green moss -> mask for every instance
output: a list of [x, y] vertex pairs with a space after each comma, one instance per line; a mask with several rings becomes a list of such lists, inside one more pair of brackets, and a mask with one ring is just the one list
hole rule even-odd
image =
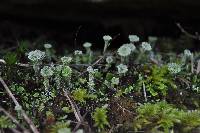
[[92, 117], [95, 122], [95, 126], [99, 128], [99, 129], [103, 129], [106, 127], [104, 126], [109, 126], [109, 124], [107, 116], [107, 110], [104, 108], [96, 108], [94, 113], [93, 113]]

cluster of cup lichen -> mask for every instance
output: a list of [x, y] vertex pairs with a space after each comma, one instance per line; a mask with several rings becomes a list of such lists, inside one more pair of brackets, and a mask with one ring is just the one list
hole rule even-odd
[[[52, 107], [61, 108], [59, 111], [65, 114], [58, 118], [58, 122], [52, 126], [52, 131], [66, 132], [64, 131], [71, 132], [68, 124], [62, 124], [68, 121], [67, 120], [69, 114], [75, 111], [79, 107], [84, 112], [89, 114], [93, 120], [93, 125], [97, 127], [99, 132], [103, 131], [104, 129], [109, 128], [111, 124], [108, 119], [114, 110], [110, 110], [112, 102], [110, 104], [111, 99], [122, 97], [133, 100], [139, 103], [152, 102], [170, 99], [170, 95], [172, 90], [180, 100], [183, 96], [183, 93], [187, 93], [187, 95], [195, 94], [197, 100], [199, 97], [199, 90], [200, 80], [198, 75], [200, 71], [200, 61], [198, 61], [199, 55], [194, 53], [187, 49], [182, 52], [179, 56], [174, 56], [166, 57], [170, 60], [165, 60], [166, 56], [154, 50], [152, 43], [155, 45], [157, 38], [152, 38], [147, 42], [140, 42], [140, 38], [135, 35], [129, 35], [129, 41], [121, 46], [113, 52], [113, 50], [109, 50], [109, 46], [112, 45], [113, 37], [106, 35], [102, 38], [104, 41], [104, 48], [101, 55], [100, 53], [92, 50], [94, 44], [86, 41], [83, 45], [83, 49], [77, 49], [65, 56], [54, 56], [52, 52], [53, 46], [50, 44], [44, 44], [44, 51], [38, 50], [34, 50], [28, 53], [29, 65], [28, 67], [32, 67], [35, 75], [27, 74], [27, 78], [25, 83], [34, 82], [33, 84], [37, 84], [37, 89], [27, 92], [22, 86], [24, 85], [15, 84], [11, 85], [11, 90], [22, 99], [22, 106], [29, 108], [29, 115], [35, 115], [46, 111], [47, 119], [55, 120]], [[128, 109], [117, 104], [120, 107], [116, 107], [124, 113], [135, 113]], [[68, 103], [63, 100], [64, 94], [67, 93], [72, 100]], [[194, 104], [197, 108], [200, 104], [200, 102], [196, 100]], [[74, 102], [76, 107], [69, 105]], [[183, 90], [182, 85], [187, 88]], [[180, 103], [186, 102], [183, 99]], [[16, 111], [21, 109], [16, 107]], [[143, 105], [138, 110], [142, 109]]]

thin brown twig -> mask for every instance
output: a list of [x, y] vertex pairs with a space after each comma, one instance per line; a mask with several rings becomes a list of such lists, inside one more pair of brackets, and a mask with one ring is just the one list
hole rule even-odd
[[76, 116], [77, 121], [82, 123], [83, 121], [83, 119], [80, 113], [80, 112], [77, 107], [75, 103], [70, 97], [68, 93], [64, 90], [63, 89], [64, 93], [65, 98], [66, 97], [70, 104], [74, 112], [75, 118]]
[[[102, 60], [106, 57], [104, 56], [102, 56], [102, 57], [95, 61], [91, 66], [92, 67], [96, 65]], [[88, 71], [86, 70], [82, 72], [79, 76], [79, 77], [86, 73]]]
[[113, 41], [117, 39], [121, 34], [119, 33], [116, 35], [115, 35], [111, 41]]
[[83, 125], [86, 129], [88, 126], [89, 133], [92, 132], [89, 130], [91, 130], [87, 123], [88, 122], [84, 122], [84, 118], [85, 116], [82, 117], [77, 105], [76, 104], [73, 99], [72, 99], [67, 91], [63, 90], [64, 94], [64, 95], [70, 103], [71, 106], [73, 110], [75, 116], [78, 122], [77, 126]]
[[200, 37], [197, 31], [195, 34], [196, 35], [194, 35], [188, 32], [182, 27], [180, 23], [176, 23], [177, 26], [181, 31], [183, 33], [187, 36], [194, 39], [200, 40]]
[[18, 120], [8, 112], [2, 107], [0, 105], [0, 112], [3, 112], [8, 118], [12, 120], [13, 124], [14, 123], [23, 130], [27, 133], [28, 133], [28, 130], [23, 127], [19, 122], [20, 121], [16, 121]]
[[17, 130], [17, 129], [11, 128], [10, 130], [14, 133], [23, 133]]
[[187, 88], [191, 88], [190, 87], [191, 82], [186, 79], [185, 79], [181, 77], [177, 77], [177, 79], [181, 82], [185, 83], [187, 86]]
[[112, 126], [108, 133], [112, 133], [114, 129], [114, 126]]
[[81, 123], [76, 121], [70, 121], [71, 123], [83, 125], [87, 126], [89, 124], [85, 123]]
[[145, 102], [147, 102], [148, 101], [146, 91], [146, 87], [144, 82], [142, 82], [143, 94], [144, 94]]
[[193, 53], [190, 58], [191, 58], [191, 73], [194, 73], [194, 58]]
[[198, 59], [197, 64], [196, 74], [199, 74], [200, 72], [200, 59], [199, 61]]
[[[79, 66], [83, 67], [87, 67], [91, 65], [89, 64], [71, 64], [68, 66], [74, 67], [78, 67], [76, 66], [80, 67]], [[24, 67], [31, 67], [34, 65], [22, 63], [16, 63], [17, 66]], [[0, 58], [0, 63], [5, 64], [6, 64], [5, 60], [1, 59]], [[47, 65], [50, 66], [53, 64], [41, 64], [43, 65]], [[61, 65], [57, 63], [58, 64], [54, 64], [55, 65]], [[95, 65], [97, 65], [96, 63]], [[41, 65], [40, 65], [40, 66], [41, 66]]]
[[[23, 67], [30, 67], [32, 65], [20, 63], [16, 63], [16, 65]], [[0, 63], [5, 64], [6, 64], [6, 61], [2, 59], [0, 59]]]
[[159, 65], [159, 64], [158, 60], [154, 59], [155, 58], [150, 58], [150, 61], [154, 64]]
[[[74, 133], [81, 125], [88, 126], [87, 123], [83, 123], [77, 122], [77, 124], [73, 130]], [[87, 114], [87, 111], [83, 116], [83, 118], [84, 120]]]
[[[23, 109], [21, 109], [21, 113], [24, 119], [30, 127], [33, 132], [34, 133], [39, 133], [39, 132], [34, 124], [31, 120], [27, 115]], [[16, 106], [21, 107], [21, 106], [12, 93], [7, 85], [2, 78], [3, 77], [0, 77], [0, 81], [8, 94], [11, 98], [13, 102], [14, 102]]]

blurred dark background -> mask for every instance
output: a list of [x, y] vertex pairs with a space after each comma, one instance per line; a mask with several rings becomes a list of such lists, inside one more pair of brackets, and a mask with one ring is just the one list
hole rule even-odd
[[[179, 38], [182, 35], [180, 30], [176, 25], [177, 22], [181, 24], [187, 32], [194, 33], [200, 31], [200, 0], [123, 0], [0, 0], [0, 41], [1, 47], [9, 47], [15, 45], [19, 41], [24, 40], [28, 40], [32, 43], [50, 42], [56, 45], [58, 49], [64, 47], [76, 48], [82, 45], [86, 41], [96, 44], [95, 48], [101, 48], [103, 43], [102, 36], [108, 34], [112, 36], [117, 36], [113, 43], [113, 47], [117, 47], [128, 40], [127, 36], [130, 34], [135, 34], [141, 37], [142, 40], [146, 40], [150, 36], [165, 37], [175, 39]], [[196, 45], [190, 48], [199, 47]]]

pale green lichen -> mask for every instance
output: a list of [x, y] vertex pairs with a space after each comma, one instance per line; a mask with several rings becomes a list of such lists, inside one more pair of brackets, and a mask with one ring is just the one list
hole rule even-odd
[[184, 55], [187, 57], [191, 57], [192, 54], [190, 50], [186, 49], [184, 51]]
[[76, 64], [80, 64], [81, 60], [81, 56], [83, 53], [83, 52], [79, 50], [76, 50], [74, 51], [75, 59]]
[[136, 48], [134, 44], [130, 43], [122, 45], [128, 47], [129, 47], [131, 51], [131, 52], [135, 51]]
[[85, 47], [86, 49], [91, 47], [93, 45], [91, 43], [87, 42], [86, 41], [83, 45], [84, 49]]
[[106, 62], [109, 64], [113, 63], [113, 61], [114, 61], [112, 56], [108, 56], [106, 59]]
[[40, 73], [42, 77], [43, 75], [44, 79], [43, 84], [45, 88], [45, 95], [48, 97], [50, 95], [49, 90], [50, 86], [49, 79], [52, 75], [53, 76], [54, 73], [52, 67], [46, 66], [45, 66], [41, 69]]
[[111, 41], [112, 39], [112, 37], [108, 35], [104, 35], [106, 36], [103, 36], [104, 41], [107, 42]]
[[32, 51], [28, 53], [28, 59], [32, 62], [34, 71], [35, 71], [35, 75], [38, 75], [40, 70], [40, 66], [42, 61], [45, 57], [45, 52], [43, 52], [39, 50], [34, 50], [36, 51]]
[[83, 52], [80, 50], [75, 50], [74, 53], [74, 55], [82, 55]]
[[171, 72], [169, 73], [176, 74], [178, 73], [181, 72], [181, 65], [180, 65], [176, 63], [169, 63], [167, 64], [168, 70]]
[[119, 83], [119, 78], [113, 77], [111, 80], [111, 85], [118, 85]]
[[67, 78], [70, 77], [71, 77], [72, 73], [72, 69], [68, 66], [64, 66], [62, 69], [62, 76]]
[[142, 42], [141, 47], [143, 51], [151, 51], [152, 49], [151, 45], [150, 44], [146, 42]]
[[63, 66], [64, 65], [59, 65], [54, 67], [54, 72], [55, 76], [54, 78], [56, 85], [56, 87], [58, 90], [61, 86], [61, 81], [62, 77], [61, 79], [61, 74]]
[[45, 52], [43, 52], [39, 50], [34, 50], [36, 51], [32, 51], [28, 53], [28, 59], [32, 61], [33, 62], [37, 62], [43, 60], [45, 57]]
[[129, 56], [131, 54], [131, 50], [130, 47], [123, 45], [117, 50], [119, 51], [117, 51], [120, 56], [125, 57]]
[[108, 35], [104, 35], [106, 36], [103, 36], [104, 44], [104, 48], [103, 53], [105, 53], [110, 44], [110, 42], [112, 39], [112, 37]]
[[94, 89], [95, 85], [94, 80], [94, 73], [99, 70], [95, 69], [93, 69], [92, 66], [89, 66], [87, 69], [89, 75], [87, 85], [88, 83], [88, 87], [90, 91], [94, 92], [95, 90]]
[[90, 64], [92, 61], [92, 50], [91, 49], [92, 43], [86, 42], [83, 44], [83, 46], [86, 50], [86, 54], [88, 58], [88, 63]]
[[41, 70], [40, 74], [41, 72], [41, 76], [45, 77], [49, 77], [53, 76], [54, 73], [51, 67], [47, 66], [44, 66]]
[[127, 65], [121, 64], [117, 66], [118, 73], [120, 74], [124, 74], [128, 72], [128, 68]]
[[72, 57], [67, 57], [65, 56], [61, 58], [61, 62], [62, 60], [63, 65], [67, 65], [71, 63], [72, 61]]
[[48, 44], [44, 44], [44, 48], [47, 49], [53, 48], [52, 47], [52, 45], [47, 43]]
[[138, 42], [139, 42], [140, 39], [139, 38], [137, 35], [129, 35], [129, 40], [131, 43]]

